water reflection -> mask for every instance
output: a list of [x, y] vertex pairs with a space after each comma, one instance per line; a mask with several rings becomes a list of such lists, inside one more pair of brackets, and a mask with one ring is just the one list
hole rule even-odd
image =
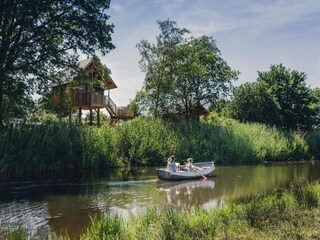
[[167, 201], [168, 205], [171, 205], [183, 208], [189, 208], [194, 206], [195, 204], [200, 205], [206, 203], [208, 200], [208, 194], [210, 195], [214, 189], [215, 183], [213, 180], [205, 180], [207, 181], [199, 180], [192, 181], [174, 182], [165, 182], [159, 180], [157, 184], [157, 189], [161, 192], [166, 192]]
[[90, 223], [90, 216], [97, 214], [117, 213], [124, 217], [132, 217], [152, 207], [163, 208], [169, 205], [187, 209], [197, 205], [207, 209], [259, 193], [264, 193], [286, 185], [295, 180], [304, 179], [315, 180], [320, 178], [320, 162], [309, 163], [281, 164], [254, 166], [239, 166], [217, 167], [212, 178], [205, 181], [200, 180], [179, 182], [167, 182], [158, 180], [155, 174], [155, 168], [145, 168], [127, 172], [114, 171], [100, 175], [91, 175], [78, 178], [49, 181], [5, 182], [0, 183], [0, 233], [7, 225], [20, 223], [31, 230], [34, 236], [54, 231], [59, 232], [66, 229], [72, 238], [79, 235], [82, 229], [87, 227]]

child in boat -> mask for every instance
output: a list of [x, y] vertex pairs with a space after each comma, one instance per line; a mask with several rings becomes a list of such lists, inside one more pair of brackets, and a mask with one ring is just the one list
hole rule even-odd
[[200, 170], [201, 170], [203, 169], [197, 166], [193, 165], [193, 158], [188, 158], [187, 161], [186, 167], [185, 167], [187, 171]]
[[167, 165], [166, 169], [169, 171], [170, 171], [171, 165], [172, 160], [170, 156], [167, 160]]
[[175, 161], [175, 157], [174, 155], [172, 156], [169, 158], [168, 157], [167, 164], [167, 170], [169, 170], [171, 172], [176, 172], [178, 171]]

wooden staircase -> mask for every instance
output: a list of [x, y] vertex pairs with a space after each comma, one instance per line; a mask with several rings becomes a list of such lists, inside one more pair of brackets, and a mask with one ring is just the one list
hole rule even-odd
[[127, 119], [131, 119], [134, 117], [133, 115], [129, 113], [128, 109], [125, 107], [117, 107], [110, 97], [108, 96], [104, 96], [104, 105], [106, 109], [110, 115], [111, 119], [123, 119], [123, 120]]

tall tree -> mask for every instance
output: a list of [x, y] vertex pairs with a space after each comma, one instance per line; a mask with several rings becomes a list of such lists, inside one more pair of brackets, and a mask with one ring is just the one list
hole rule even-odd
[[174, 97], [179, 100], [178, 104], [185, 115], [185, 118], [189, 120], [193, 119], [198, 120], [200, 112], [200, 107], [215, 103], [219, 99], [223, 96], [227, 95], [232, 88], [232, 81], [236, 80], [239, 73], [231, 69], [226, 62], [221, 56], [220, 50], [217, 47], [215, 41], [212, 37], [203, 36], [199, 38], [190, 38], [176, 48], [176, 56], [174, 60], [175, 71], [173, 72], [174, 86]]
[[189, 32], [186, 28], [181, 29], [177, 27], [177, 23], [168, 19], [164, 21], [157, 21], [160, 29], [160, 33], [157, 37], [156, 45], [146, 40], [142, 40], [137, 46], [141, 56], [140, 65], [141, 69], [146, 73], [143, 89], [140, 92], [138, 98], [145, 107], [148, 112], [151, 112], [152, 116], [156, 118], [167, 113], [168, 113], [168, 105], [170, 101], [170, 93], [172, 90], [172, 82], [170, 77], [172, 70], [172, 62], [173, 52], [176, 46], [182, 42], [185, 34]]
[[264, 123], [268, 125], [280, 125], [280, 118], [277, 107], [277, 104], [268, 90], [268, 85], [263, 82], [256, 82], [252, 83], [245, 83], [236, 88], [234, 92], [233, 98], [230, 104], [231, 114], [232, 117], [239, 120], [243, 122], [257, 122]]
[[137, 99], [151, 112], [154, 117], [163, 117], [174, 116], [183, 114], [187, 120], [198, 119], [201, 106], [217, 100], [222, 94], [227, 92], [231, 86], [231, 81], [237, 79], [238, 73], [230, 68], [222, 58], [213, 38], [205, 36], [198, 38], [188, 38], [184, 35], [190, 32], [186, 29], [179, 29], [174, 21], [167, 20], [162, 22], [158, 21], [161, 33], [157, 38], [157, 44], [152, 44], [144, 40], [137, 45], [142, 57], [140, 63], [141, 69], [146, 72], [145, 82], [142, 91], [137, 95]]
[[[115, 47], [111, 42], [111, 34], [113, 31], [113, 25], [107, 23], [109, 16], [105, 13], [109, 6], [109, 0], [0, 0], [0, 121], [1, 125], [3, 121], [4, 105], [4, 89], [13, 84], [23, 84], [25, 89], [31, 90], [35, 89], [41, 91], [48, 89], [48, 81], [54, 79], [59, 69], [76, 66], [77, 53], [80, 51], [91, 56], [98, 49], [103, 55]], [[18, 95], [17, 91], [9, 94]]]
[[286, 67], [281, 64], [277, 65], [272, 65], [269, 71], [265, 72], [258, 72], [258, 82], [265, 83], [268, 88], [268, 92], [270, 93], [277, 105], [278, 113], [280, 117], [280, 126], [288, 130], [300, 130], [304, 131], [309, 129], [313, 126], [312, 117], [315, 113], [311, 106], [312, 102], [312, 98], [310, 94], [311, 90], [308, 86], [307, 88], [305, 81], [307, 77], [305, 73], [294, 70], [287, 69]]

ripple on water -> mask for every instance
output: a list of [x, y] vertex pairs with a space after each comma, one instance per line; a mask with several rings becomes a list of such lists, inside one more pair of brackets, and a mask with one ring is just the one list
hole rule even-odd
[[0, 221], [1, 225], [0, 228], [15, 227], [20, 224], [24, 228], [30, 230], [30, 234], [33, 236], [37, 234], [40, 231], [50, 232], [48, 225], [48, 220], [47, 202], [41, 202], [17, 201], [8, 203], [0, 204]]

